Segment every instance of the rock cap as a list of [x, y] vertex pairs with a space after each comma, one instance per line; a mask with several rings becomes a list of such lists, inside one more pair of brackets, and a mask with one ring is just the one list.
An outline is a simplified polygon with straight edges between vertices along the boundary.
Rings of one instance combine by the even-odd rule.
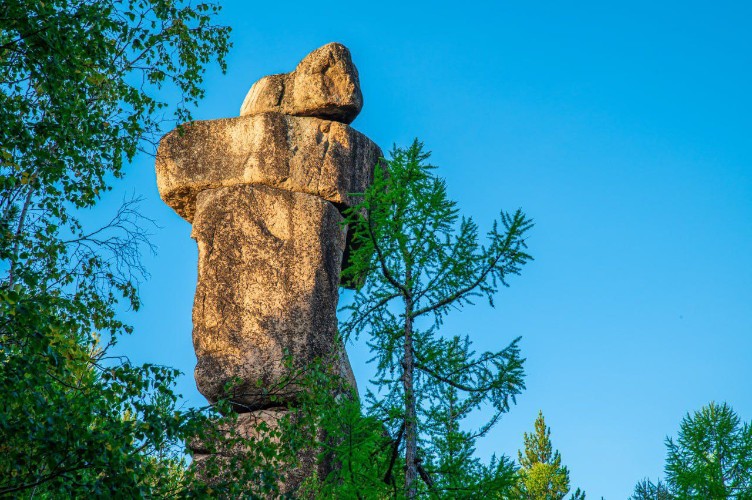
[[342, 44], [334, 42], [323, 46], [308, 54], [297, 66], [295, 70], [289, 73], [272, 75], [263, 77], [252, 86], [245, 98], [240, 110], [240, 115], [254, 115], [266, 112], [279, 112], [287, 115], [316, 117], [350, 124], [360, 112], [363, 102], [357, 69], [353, 63], [349, 50]]

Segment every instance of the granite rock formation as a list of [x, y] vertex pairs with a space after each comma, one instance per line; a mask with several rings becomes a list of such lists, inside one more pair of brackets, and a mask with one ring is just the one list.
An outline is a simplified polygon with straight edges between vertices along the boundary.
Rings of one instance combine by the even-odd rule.
[[293, 72], [263, 77], [251, 87], [241, 107], [240, 116], [253, 115], [268, 112], [280, 112], [287, 115], [319, 117], [348, 124], [352, 122], [362, 109], [362, 95], [360, 90], [358, 72], [353, 64], [348, 49], [341, 44], [330, 43], [312, 52], [301, 61]]
[[352, 201], [348, 194], [362, 192], [370, 181], [373, 167], [381, 154], [380, 149], [361, 133], [342, 123], [310, 117], [296, 117], [273, 112], [265, 112], [260, 114], [226, 119], [193, 122], [167, 134], [160, 142], [157, 161], [157, 182], [161, 198], [186, 220], [193, 221], [198, 193], [215, 188], [239, 185], [261, 185], [288, 191], [310, 194], [344, 207]]
[[[244, 433], [259, 417], [268, 423], [284, 413], [283, 408], [294, 407], [299, 388], [289, 381], [289, 366], [283, 363], [286, 351], [292, 356], [293, 368], [302, 367], [316, 358], [335, 359], [342, 377], [356, 388], [346, 353], [337, 336], [336, 312], [341, 266], [349, 243], [340, 210], [354, 203], [350, 193], [363, 192], [372, 180], [373, 169], [382, 154], [377, 145], [348, 125], [363, 107], [358, 75], [347, 48], [332, 42], [306, 56], [292, 73], [264, 77], [253, 85], [242, 105], [240, 117], [188, 123], [167, 134], [160, 142], [156, 164], [158, 189], [163, 200], [194, 227], [191, 235], [198, 243], [198, 279], [193, 311], [193, 340], [198, 362], [194, 373], [199, 390], [211, 403], [228, 396], [237, 412], [244, 413]], [[226, 394], [227, 383], [238, 379], [242, 382]], [[286, 482], [285, 488], [294, 488], [296, 480]], [[197, 463], [202, 459], [199, 445]]]
[[[291, 354], [297, 366], [302, 367], [317, 358], [329, 357], [335, 349], [337, 289], [345, 237], [339, 212], [331, 203], [315, 196], [262, 186], [239, 185], [202, 191], [198, 196], [192, 234], [199, 246], [198, 282], [193, 313], [193, 339], [198, 362], [195, 372], [197, 386], [211, 403], [221, 398], [223, 386], [237, 377], [244, 382], [231, 395], [232, 401], [250, 411], [287, 402], [295, 396], [295, 388], [289, 386], [283, 364], [285, 349]], [[276, 401], [268, 400], [274, 394]]]

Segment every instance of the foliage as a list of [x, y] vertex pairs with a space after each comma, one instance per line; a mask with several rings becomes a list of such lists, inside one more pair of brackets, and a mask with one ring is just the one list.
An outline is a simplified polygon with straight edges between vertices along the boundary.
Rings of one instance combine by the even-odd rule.
[[726, 403], [720, 404], [711, 403], [691, 416], [687, 415], [682, 421], [677, 440], [669, 438], [666, 443], [668, 451], [666, 463], [666, 478], [678, 498], [704, 498], [708, 499], [733, 498], [752, 498], [752, 427], [747, 423], [742, 424], [737, 414]]
[[431, 491], [435, 496], [443, 498], [476, 498], [481, 495], [496, 495], [510, 491], [516, 480], [516, 468], [512, 460], [502, 455], [499, 459], [495, 455], [487, 465], [476, 457], [474, 444], [478, 438], [474, 432], [461, 429], [460, 422], [469, 416], [472, 408], [462, 404], [457, 389], [449, 385], [438, 388], [443, 397], [436, 399], [426, 410], [423, 425], [431, 431], [424, 433], [422, 464], [426, 472], [426, 477], [431, 477]]
[[[404, 459], [397, 454], [404, 431], [404, 427], [393, 438], [380, 419], [374, 416], [364, 415], [360, 400], [338, 373], [335, 363], [316, 360], [304, 367], [294, 368], [292, 359], [288, 359], [287, 364], [291, 374], [283, 383], [293, 382], [300, 391], [297, 401], [288, 405], [288, 415], [279, 422], [280, 434], [285, 436], [282, 447], [274, 451], [274, 458], [286, 472], [291, 470], [298, 457], [315, 456], [316, 469], [293, 494], [296, 498], [330, 499], [335, 498], [383, 499], [405, 497], [405, 491], [396, 480], [396, 470], [404, 470]], [[470, 499], [485, 495], [495, 498], [508, 498], [517, 479], [514, 463], [506, 457], [494, 458], [486, 465], [472, 455], [474, 438], [459, 430], [457, 419], [445, 419], [442, 423], [448, 430], [435, 432], [436, 442], [422, 469], [432, 486], [422, 492], [431, 498]], [[277, 478], [284, 480], [286, 474], [282, 473]]]
[[[519, 482], [517, 488], [519, 498], [538, 500], [554, 500], [563, 499], [570, 490], [569, 469], [561, 464], [561, 457], [558, 451], [554, 451], [550, 439], [550, 428], [546, 426], [543, 414], [540, 411], [535, 423], [535, 433], [524, 433], [524, 452], [518, 452], [518, 458], [521, 467], [519, 471]], [[577, 488], [571, 499], [584, 499], [586, 494]]]
[[[440, 333], [444, 317], [453, 309], [460, 309], [477, 298], [486, 298], [493, 306], [493, 295], [532, 258], [526, 252], [525, 238], [533, 223], [519, 210], [512, 214], [501, 212], [500, 224], [494, 223], [485, 246], [479, 243], [477, 225], [469, 218], [459, 218], [456, 204], [448, 199], [444, 181], [433, 174], [434, 167], [426, 163], [429, 155], [416, 140], [408, 149], [393, 149], [390, 159], [376, 169], [374, 181], [357, 205], [346, 212], [354, 249], [349, 256], [350, 265], [343, 271], [343, 281], [356, 282], [360, 276], [368, 276], [345, 310], [351, 314], [340, 324], [343, 336], [350, 339], [367, 332], [377, 368], [376, 384], [379, 394], [368, 393], [369, 414], [383, 422], [392, 437], [392, 455], [401, 457], [406, 463], [403, 494], [412, 499], [420, 490], [441, 493], [436, 489], [458, 483], [452, 476], [459, 470], [472, 446], [459, 445], [458, 441], [469, 443], [486, 433], [510, 407], [524, 387], [522, 363], [517, 339], [498, 352], [475, 353], [467, 336], [445, 336]], [[492, 415], [489, 421], [471, 433], [460, 434], [454, 425], [476, 408], [491, 407]], [[391, 480], [398, 470], [393, 462], [386, 477]], [[453, 408], [446, 408], [447, 397], [454, 391]]]
[[677, 439], [667, 438], [666, 478], [665, 485], [659, 481], [657, 485], [645, 479], [635, 487], [634, 498], [671, 498], [680, 500], [709, 499], [752, 499], [752, 426], [748, 423], [742, 423], [739, 417], [728, 404], [711, 403], [693, 414], [687, 414], [682, 421]]
[[656, 484], [648, 479], [644, 479], [635, 486], [633, 494], [630, 498], [630, 500], [672, 500], [673, 497], [665, 483], [659, 480]]
[[217, 415], [179, 409], [173, 389], [176, 370], [152, 365], [136, 366], [110, 354], [117, 337], [132, 330], [115, 316], [118, 300], [138, 309], [137, 285], [145, 273], [140, 261], [142, 251], [149, 248], [146, 221], [137, 211], [137, 200], [128, 200], [104, 227], [87, 230], [79, 220], [80, 210], [93, 207], [140, 149], [149, 150], [170, 107], [159, 95], [165, 88], [178, 92], [173, 120], [190, 120], [189, 108], [202, 96], [201, 82], [205, 65], [215, 59], [223, 69], [230, 29], [212, 24], [219, 7], [209, 2], [191, 3], [181, 0], [51, 0], [44, 2], [13, 0], [0, 4], [0, 268], [4, 273], [0, 287], [0, 495], [55, 497], [117, 496], [121, 497], [168, 496], [238, 491], [235, 483], [219, 480], [210, 487], [185, 470], [183, 439], [206, 432], [207, 419]]
[[391, 441], [382, 424], [375, 418], [363, 415], [360, 401], [357, 395], [337, 373], [336, 364], [323, 360], [317, 360], [302, 369], [297, 386], [302, 389], [299, 398], [290, 410], [296, 417], [282, 422], [285, 434], [297, 437], [298, 443], [286, 443], [298, 456], [314, 451], [320, 471], [309, 477], [296, 494], [300, 498], [330, 499], [335, 498], [356, 498], [361, 499], [392, 498], [397, 496], [392, 483], [383, 480], [390, 458], [389, 448]]

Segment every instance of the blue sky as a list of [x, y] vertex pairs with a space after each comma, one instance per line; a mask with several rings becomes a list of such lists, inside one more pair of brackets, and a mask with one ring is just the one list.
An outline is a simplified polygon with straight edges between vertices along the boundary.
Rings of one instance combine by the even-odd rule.
[[[752, 420], [752, 363], [752, 156], [750, 137], [752, 130], [752, 9], [747, 2], [496, 2], [492, 3], [390, 2], [226, 2], [221, 21], [233, 27], [233, 44], [226, 76], [213, 66], [207, 74], [206, 97], [195, 114], [199, 120], [235, 116], [250, 85], [263, 75], [291, 70], [306, 53], [332, 40], [347, 44], [359, 69], [365, 105], [354, 125], [386, 149], [421, 138], [462, 211], [487, 228], [500, 209], [522, 208], [537, 222], [528, 244], [535, 259], [497, 298], [495, 310], [481, 304], [449, 318], [446, 333], [469, 333], [480, 350], [499, 348], [518, 335], [526, 358], [527, 388], [512, 410], [477, 448], [483, 457], [495, 452], [515, 456], [540, 409], [551, 427], [553, 443], [570, 469], [573, 484], [586, 490], [590, 498], [625, 499], [640, 478], [662, 476], [666, 435], [675, 435], [682, 417], [713, 400], [729, 402], [746, 422]], [[191, 310], [196, 277], [196, 247], [187, 224], [158, 199], [152, 157], [139, 157], [97, 210], [103, 216], [130, 192], [146, 197], [141, 210], [162, 226], [153, 237], [159, 255], [145, 258], [152, 278], [142, 286], [143, 310], [125, 315], [137, 330], [117, 348], [135, 361], [167, 364], [185, 371], [179, 387], [188, 404], [203, 404], [192, 380]], [[356, 376], [363, 385], [370, 371], [364, 345], [350, 346]]]

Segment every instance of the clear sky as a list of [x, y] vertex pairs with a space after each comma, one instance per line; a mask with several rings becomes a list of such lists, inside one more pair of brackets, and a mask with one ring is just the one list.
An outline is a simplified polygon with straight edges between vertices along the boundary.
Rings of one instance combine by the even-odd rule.
[[[752, 9], [749, 2], [375, 2], [226, 2], [221, 21], [232, 26], [234, 44], [226, 76], [213, 66], [206, 77], [207, 96], [195, 114], [199, 120], [235, 116], [250, 85], [263, 75], [291, 70], [306, 53], [332, 40], [347, 44], [359, 69], [365, 104], [354, 126], [388, 150], [392, 144], [407, 145], [415, 136], [424, 141], [461, 210], [487, 228], [499, 210], [521, 207], [537, 222], [528, 244], [535, 259], [497, 298], [496, 310], [480, 304], [454, 316], [446, 324], [447, 333], [470, 333], [479, 349], [496, 349], [521, 335], [528, 387], [511, 411], [478, 447], [484, 457], [496, 452], [515, 457], [540, 408], [551, 426], [553, 443], [570, 469], [573, 485], [586, 489], [589, 498], [625, 499], [640, 478], [662, 476], [666, 435], [675, 435], [683, 415], [713, 400], [729, 402], [746, 422], [752, 420], [752, 264], [752, 97]], [[189, 404], [203, 404], [192, 379], [191, 309], [196, 278], [196, 247], [187, 224], [158, 199], [152, 157], [139, 158], [96, 212], [103, 217], [129, 192], [146, 197], [142, 210], [162, 227], [152, 238], [160, 253], [145, 260], [152, 276], [142, 287], [143, 310], [127, 315], [137, 332], [118, 347], [134, 361], [168, 364], [186, 372], [178, 388]], [[362, 386], [370, 373], [363, 345], [349, 347], [355, 372]]]

